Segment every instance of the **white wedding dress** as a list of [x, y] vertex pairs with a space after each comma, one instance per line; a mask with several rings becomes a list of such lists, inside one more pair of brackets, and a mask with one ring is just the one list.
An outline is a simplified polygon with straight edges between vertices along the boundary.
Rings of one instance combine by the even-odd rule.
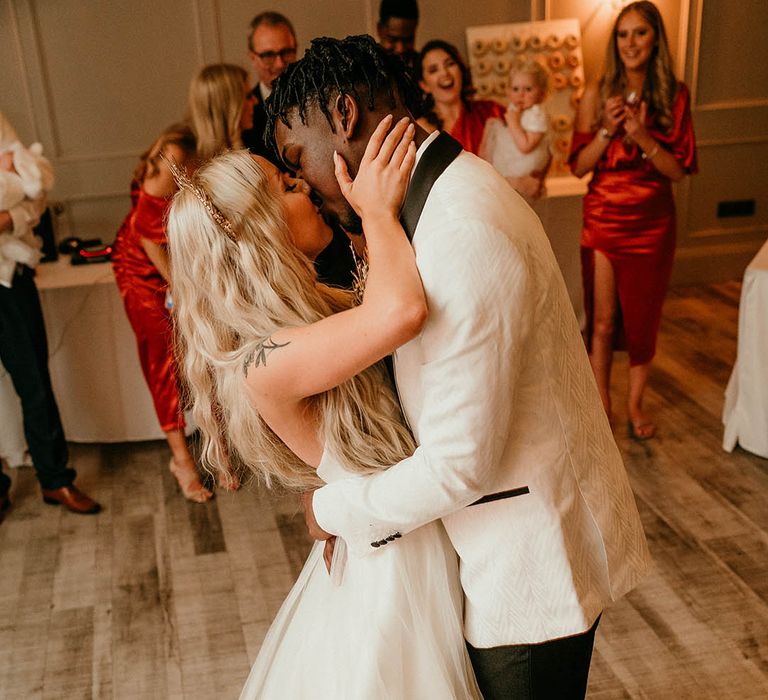
[[[462, 596], [457, 567], [457, 559], [441, 524], [435, 521], [361, 558], [350, 557], [340, 572], [335, 559], [331, 577], [323, 562], [323, 542], [315, 544], [297, 581], [284, 602], [268, 632], [242, 692], [240, 700], [466, 700], [480, 697], [466, 651], [462, 628]], [[326, 482], [351, 476], [327, 451], [318, 468], [318, 475]]]

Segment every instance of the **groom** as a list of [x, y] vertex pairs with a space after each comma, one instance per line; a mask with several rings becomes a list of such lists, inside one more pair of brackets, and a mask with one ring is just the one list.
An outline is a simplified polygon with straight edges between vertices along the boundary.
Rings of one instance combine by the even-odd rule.
[[[460, 559], [461, 582], [465, 595], [465, 638], [484, 698], [581, 698], [585, 694], [595, 629], [603, 608], [633, 588], [649, 565], [646, 543], [627, 477], [601, 404], [564, 284], [538, 217], [489, 165], [461, 149], [449, 136], [417, 133], [418, 159], [403, 210], [403, 223], [412, 241], [431, 312], [421, 335], [395, 352], [394, 367], [403, 409], [419, 445], [414, 455], [380, 474], [343, 480], [319, 489], [307, 500], [309, 529], [315, 538], [343, 537], [352, 556], [373, 556], [427, 522], [441, 518]], [[285, 164], [308, 182], [326, 217], [339, 222], [349, 233], [361, 233], [360, 222], [341, 193], [334, 175], [333, 152], [341, 154], [354, 178], [371, 133], [384, 115], [405, 116], [419, 104], [417, 95], [401, 64], [364, 35], [340, 40], [320, 38], [276, 82], [268, 110], [277, 148]]]

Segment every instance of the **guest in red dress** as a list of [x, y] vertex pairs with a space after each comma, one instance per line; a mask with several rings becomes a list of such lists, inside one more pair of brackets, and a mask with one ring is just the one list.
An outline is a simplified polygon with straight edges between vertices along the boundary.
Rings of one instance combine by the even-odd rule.
[[[477, 156], [488, 119], [497, 118], [505, 122], [505, 107], [492, 100], [472, 99], [475, 91], [471, 81], [471, 74], [455, 46], [442, 40], [433, 40], [423, 46], [416, 64], [416, 76], [419, 85], [425, 96], [425, 113], [417, 122], [428, 131], [439, 129], [447, 132], [462, 144], [465, 149]], [[527, 176], [519, 178], [508, 178], [515, 189], [533, 200], [541, 195], [544, 172], [537, 177]]]
[[610, 380], [613, 349], [627, 349], [629, 356], [628, 432], [635, 440], [652, 438], [657, 428], [643, 411], [642, 402], [654, 354], [662, 307], [672, 271], [676, 235], [675, 210], [671, 185], [697, 170], [695, 145], [688, 89], [674, 77], [662, 17], [652, 2], [629, 3], [620, 13], [614, 25], [607, 52], [606, 71], [600, 82], [587, 88], [578, 109], [570, 163], [577, 177], [594, 172], [583, 204], [584, 222], [581, 243], [585, 303], [588, 319], [586, 335], [592, 366], [607, 414], [611, 415]]
[[[136, 335], [140, 362], [152, 396], [157, 416], [172, 453], [170, 468], [186, 498], [202, 504], [214, 495], [201, 482], [185, 438], [185, 423], [179, 389], [180, 384], [174, 351], [172, 321], [168, 293], [169, 270], [165, 224], [166, 213], [177, 187], [167, 164], [161, 156], [173, 159], [189, 172], [221, 151], [241, 147], [240, 133], [251, 126], [253, 107], [246, 71], [238, 66], [221, 64], [204, 67], [191, 83], [189, 97], [190, 124], [175, 124], [165, 131], [141, 158], [131, 186], [131, 209], [118, 232], [114, 245], [113, 268], [129, 321]], [[222, 484], [226, 487], [236, 487], [235, 481]]]

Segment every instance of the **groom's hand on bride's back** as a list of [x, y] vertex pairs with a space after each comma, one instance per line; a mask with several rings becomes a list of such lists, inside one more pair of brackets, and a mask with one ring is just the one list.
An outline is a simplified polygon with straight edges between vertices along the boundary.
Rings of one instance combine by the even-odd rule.
[[336, 537], [331, 535], [322, 529], [318, 524], [315, 518], [312, 506], [312, 502], [314, 491], [307, 491], [302, 494], [301, 498], [305, 516], [305, 521], [309, 534], [314, 540], [325, 541], [324, 553], [323, 556], [326, 567], [330, 574], [331, 564]]
[[314, 490], [305, 492], [301, 495], [303, 510], [304, 508], [305, 521], [309, 534], [313, 539], [322, 541], [327, 540], [333, 536], [321, 528], [315, 519], [312, 502]]

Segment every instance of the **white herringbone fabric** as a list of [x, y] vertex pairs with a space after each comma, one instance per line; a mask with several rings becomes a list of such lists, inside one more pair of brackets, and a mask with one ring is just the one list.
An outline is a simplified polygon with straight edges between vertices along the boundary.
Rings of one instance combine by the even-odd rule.
[[[440, 517], [460, 558], [460, 576], [465, 595], [465, 637], [475, 647], [538, 642], [586, 631], [604, 607], [632, 589], [649, 565], [646, 542], [627, 476], [602, 407], [567, 291], [540, 221], [527, 205], [487, 163], [463, 152], [434, 184], [412, 241], [429, 303], [429, 319], [421, 335], [397, 351], [394, 365], [402, 404], [419, 445], [414, 455], [379, 475], [341, 480], [314, 493], [315, 515], [323, 528], [344, 538], [352, 555], [367, 555], [373, 542], [398, 531], [404, 534]], [[482, 496], [526, 486], [530, 493], [478, 505], [469, 505]]]

